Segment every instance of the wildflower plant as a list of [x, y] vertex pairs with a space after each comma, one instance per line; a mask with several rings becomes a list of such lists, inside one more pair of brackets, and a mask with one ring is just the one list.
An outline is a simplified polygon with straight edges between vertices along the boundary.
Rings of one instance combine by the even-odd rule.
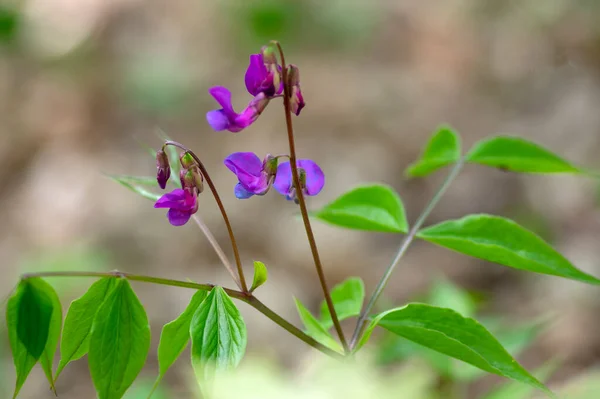
[[[246, 326], [234, 301], [245, 302], [309, 346], [338, 361], [353, 357], [369, 340], [374, 329], [383, 328], [393, 335], [490, 373], [505, 377], [541, 390], [551, 397], [553, 393], [514, 359], [496, 337], [475, 319], [439, 304], [410, 303], [378, 313], [374, 309], [392, 275], [416, 238], [463, 254], [521, 270], [565, 278], [599, 286], [600, 279], [580, 270], [541, 238], [512, 220], [496, 215], [474, 214], [428, 226], [424, 222], [466, 164], [477, 164], [514, 172], [538, 174], [569, 174], [596, 177], [595, 173], [576, 166], [534, 143], [514, 136], [497, 136], [481, 140], [465, 153], [458, 133], [448, 126], [441, 126], [432, 136], [419, 159], [406, 170], [407, 177], [424, 177], [446, 167], [450, 168], [448, 176], [413, 224], [409, 226], [401, 198], [391, 187], [383, 184], [367, 184], [352, 189], [322, 208], [308, 214], [307, 197], [319, 194], [325, 184], [325, 173], [314, 160], [296, 157], [293, 120], [305, 107], [297, 66], [286, 63], [280, 43], [273, 42], [251, 57], [244, 81], [251, 98], [247, 107], [239, 114], [232, 108], [230, 90], [219, 86], [208, 90], [221, 108], [207, 112], [207, 122], [214, 130], [238, 133], [255, 124], [271, 102], [283, 101], [290, 154], [260, 156], [250, 152], [237, 152], [224, 157], [224, 164], [237, 178], [232, 194], [239, 199], [267, 195], [272, 186], [277, 193], [298, 205], [324, 299], [318, 317], [296, 299], [297, 308], [304, 327], [298, 328], [269, 308], [254, 293], [267, 282], [267, 266], [255, 260], [253, 282], [248, 284], [231, 221], [200, 155], [178, 142], [167, 140], [156, 153], [157, 171], [156, 178], [113, 176], [116, 181], [154, 202], [154, 208], [167, 209], [167, 221], [174, 226], [183, 226], [193, 219], [212, 245], [232, 278], [235, 288], [118, 272], [48, 272], [25, 274], [7, 303], [7, 323], [16, 372], [15, 398], [35, 364], [40, 363], [52, 388], [66, 366], [87, 354], [90, 373], [99, 399], [120, 399], [137, 377], [144, 364], [150, 348], [150, 329], [145, 309], [130, 285], [137, 282], [180, 287], [195, 291], [190, 303], [180, 316], [163, 327], [158, 348], [158, 374], [154, 388], [190, 342], [191, 364], [201, 388], [209, 388], [216, 374], [236, 367], [243, 358], [247, 342]], [[311, 225], [315, 219], [341, 228], [397, 234], [401, 240], [397, 253], [366, 300], [364, 284], [359, 277], [352, 277], [330, 289]], [[204, 185], [213, 195], [227, 228], [234, 260], [233, 265], [198, 214], [198, 209], [208, 206]], [[72, 302], [63, 321], [60, 301], [54, 289], [46, 280], [55, 277], [86, 277], [97, 279], [82, 297]], [[339, 321], [356, 317], [354, 332], [346, 337]], [[148, 190], [146, 185], [169, 190], [159, 196]], [[52, 363], [60, 340], [60, 361], [56, 369]]]

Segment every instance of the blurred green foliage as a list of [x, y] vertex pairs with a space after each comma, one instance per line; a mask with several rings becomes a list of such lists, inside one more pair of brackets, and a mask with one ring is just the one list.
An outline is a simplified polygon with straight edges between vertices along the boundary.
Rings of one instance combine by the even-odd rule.
[[0, 4], [0, 43], [11, 43], [15, 39], [19, 26], [20, 21], [20, 17], [19, 13], [17, 9], [6, 5]]

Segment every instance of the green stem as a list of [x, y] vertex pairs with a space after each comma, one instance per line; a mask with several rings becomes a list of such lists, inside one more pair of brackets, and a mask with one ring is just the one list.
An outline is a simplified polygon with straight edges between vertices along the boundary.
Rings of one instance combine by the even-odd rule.
[[245, 293], [249, 293], [247, 286], [236, 240], [229, 219], [217, 190], [204, 165], [196, 154], [180, 143], [171, 140], [167, 140], [164, 145], [171, 145], [177, 147], [189, 153], [197, 163], [215, 199], [220, 210], [228, 231], [233, 250], [240, 282], [240, 289]]
[[442, 197], [450, 185], [458, 175], [464, 165], [464, 159], [460, 159], [453, 167], [441, 186], [422, 212], [403, 240], [394, 259], [387, 268], [384, 274], [376, 287], [367, 304], [360, 314], [351, 341], [351, 348], [354, 349], [359, 341], [364, 331], [369, 314], [384, 290], [394, 270], [408, 249], [419, 230]]
[[280, 56], [282, 72], [282, 79], [284, 87], [284, 93], [283, 100], [290, 152], [289, 156], [295, 190], [309, 244], [321, 286], [329, 312], [335, 328], [345, 352], [349, 354], [349, 347], [347, 343], [336, 312], [325, 277], [316, 242], [312, 229], [309, 217], [303, 192], [301, 186], [298, 171], [293, 128], [290, 103], [291, 89], [287, 83], [287, 68], [282, 48], [279, 42], [273, 40], [272, 43], [277, 46]]
[[[194, 289], [208, 291], [212, 290], [215, 286], [214, 284], [202, 284], [191, 282], [131, 274], [117, 271], [105, 272], [96, 272], [58, 271], [53, 272], [26, 273], [21, 276], [22, 281], [29, 278], [60, 277], [94, 277], [98, 278], [111, 277], [124, 278], [128, 280], [170, 286]], [[278, 325], [307, 344], [327, 355], [336, 358], [343, 357], [338, 353], [321, 344], [287, 321], [273, 311], [251, 294], [236, 290], [223, 288], [229, 296], [244, 302], [248, 304], [270, 319]]]

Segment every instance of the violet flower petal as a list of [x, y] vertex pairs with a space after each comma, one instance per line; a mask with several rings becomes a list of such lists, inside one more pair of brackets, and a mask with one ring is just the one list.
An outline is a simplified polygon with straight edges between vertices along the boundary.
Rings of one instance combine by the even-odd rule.
[[285, 196], [288, 197], [290, 192], [293, 185], [292, 180], [291, 166], [289, 161], [278, 164], [276, 176], [273, 185], [276, 191]]
[[307, 195], [312, 196], [317, 195], [321, 191], [324, 186], [325, 182], [325, 178], [324, 174], [322, 170], [314, 161], [307, 159], [302, 159], [297, 162], [299, 168], [304, 169], [306, 174], [306, 185], [304, 191]]
[[245, 189], [241, 184], [242, 183], [237, 183], [234, 189], [234, 193], [237, 199], [247, 199], [255, 195], [251, 192]]
[[222, 108], [218, 110], [214, 110], [207, 112], [206, 117], [207, 121], [212, 128], [217, 131], [227, 130], [231, 126], [231, 122]]
[[191, 217], [192, 214], [191, 211], [184, 211], [172, 208], [167, 212], [168, 219], [171, 225], [176, 226], [181, 226], [187, 223]]
[[220, 86], [210, 87], [209, 92], [219, 104], [222, 108], [225, 114], [229, 118], [235, 118], [237, 115], [234, 110], [231, 101], [231, 92], [227, 88]]

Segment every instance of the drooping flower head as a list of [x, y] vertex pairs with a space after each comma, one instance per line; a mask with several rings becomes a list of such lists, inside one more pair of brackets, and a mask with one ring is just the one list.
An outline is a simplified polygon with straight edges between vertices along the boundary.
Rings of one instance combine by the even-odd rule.
[[[317, 195], [322, 189], [325, 183], [325, 177], [323, 172], [319, 166], [313, 161], [308, 159], [297, 160], [297, 166], [299, 170], [300, 184], [304, 195], [311, 196]], [[297, 201], [297, 196], [293, 181], [290, 161], [279, 164], [277, 170], [275, 180], [273, 184], [276, 191], [283, 195], [289, 200]]]
[[276, 171], [277, 159], [268, 154], [262, 162], [256, 154], [249, 152], [236, 152], [225, 158], [224, 163], [238, 178], [238, 182], [234, 189], [235, 196], [239, 199], [246, 199], [256, 195], [264, 195], [269, 189]]
[[299, 76], [299, 70], [295, 65], [291, 64], [288, 67], [288, 72], [287, 76], [288, 80], [288, 84], [290, 88], [290, 102], [291, 110], [294, 114], [298, 116], [305, 105], [301, 91], [300, 87]]
[[260, 93], [264, 93], [269, 98], [277, 94], [281, 94], [283, 87], [280, 74], [281, 68], [277, 63], [272, 47], [267, 46], [262, 48], [260, 53], [250, 55], [250, 62], [245, 75], [245, 82], [247, 90], [251, 95], [256, 96]]
[[156, 154], [157, 168], [157, 181], [161, 189], [165, 189], [166, 185], [171, 173], [168, 156], [166, 154], [163, 150], [159, 150]]
[[227, 130], [233, 132], [239, 132], [253, 123], [267, 106], [269, 100], [263, 93], [259, 93], [240, 114], [236, 113], [231, 102], [231, 93], [227, 88], [220, 86], [216, 86], [209, 89], [209, 93], [212, 95], [222, 108], [221, 109], [209, 111], [206, 116], [208, 123], [214, 130], [218, 131]]
[[169, 222], [174, 226], [180, 226], [186, 224], [192, 215], [198, 211], [197, 191], [191, 190], [186, 190], [178, 188], [164, 195], [158, 199], [154, 206], [156, 208], [169, 208], [167, 215]]

